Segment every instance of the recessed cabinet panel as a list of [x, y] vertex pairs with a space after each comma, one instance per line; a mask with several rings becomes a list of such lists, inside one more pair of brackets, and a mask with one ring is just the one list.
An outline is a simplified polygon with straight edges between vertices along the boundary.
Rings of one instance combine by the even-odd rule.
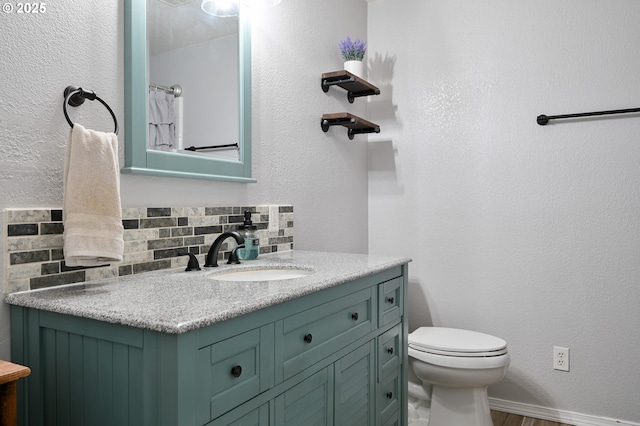
[[379, 423], [383, 423], [390, 419], [393, 414], [399, 409], [400, 405], [401, 390], [399, 373], [397, 370], [396, 373], [393, 377], [389, 378], [377, 387], [377, 403], [378, 419]]
[[335, 413], [336, 425], [375, 425], [375, 402], [374, 355], [373, 346], [375, 342], [371, 341], [364, 345], [339, 360], [335, 364]]
[[247, 413], [243, 406], [242, 406], [206, 425], [207, 426], [270, 426], [269, 411], [269, 404], [266, 403], [261, 406]]
[[[142, 409], [125, 396], [130, 392], [142, 393], [141, 385], [135, 382], [127, 372], [141, 368], [141, 349], [104, 339], [80, 335], [69, 331], [43, 327], [39, 329], [42, 359], [24, 363], [34, 369], [39, 367], [42, 380], [41, 384], [31, 389], [32, 395], [42, 398], [43, 409], [30, 411], [30, 424], [76, 424], [133, 424], [143, 418]], [[71, 409], [72, 405], [80, 409]]]
[[399, 324], [378, 337], [378, 381], [383, 382], [387, 379], [396, 375], [399, 367], [402, 362], [404, 346], [402, 338], [401, 328], [402, 324]]
[[400, 420], [400, 413], [398, 410], [397, 412], [390, 416], [388, 420], [382, 425], [384, 426], [401, 426], [402, 424]]
[[333, 367], [329, 366], [278, 396], [275, 400], [275, 424], [279, 426], [293, 425], [291, 426], [309, 425], [328, 426], [333, 424]]
[[401, 306], [403, 306], [402, 279], [401, 277], [379, 284], [379, 296], [378, 300], [379, 306], [379, 327], [399, 321], [402, 314]]

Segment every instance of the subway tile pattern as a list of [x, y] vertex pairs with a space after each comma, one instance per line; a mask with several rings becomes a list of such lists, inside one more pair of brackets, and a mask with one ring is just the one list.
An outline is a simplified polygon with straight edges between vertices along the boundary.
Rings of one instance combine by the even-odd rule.
[[[123, 208], [124, 246], [123, 261], [94, 267], [70, 267], [65, 265], [63, 249], [63, 211], [59, 209], [8, 209], [4, 211], [4, 292], [8, 293], [97, 280], [158, 270], [186, 266], [188, 253], [194, 253], [202, 265], [211, 244], [223, 232], [237, 229], [244, 219], [243, 212], [247, 210], [254, 212], [252, 219], [257, 228], [261, 254], [293, 249], [293, 205], [280, 205], [277, 232], [268, 232], [269, 206], [199, 207], [165, 207]], [[230, 240], [222, 246], [220, 259], [227, 258], [235, 244], [228, 244]]]

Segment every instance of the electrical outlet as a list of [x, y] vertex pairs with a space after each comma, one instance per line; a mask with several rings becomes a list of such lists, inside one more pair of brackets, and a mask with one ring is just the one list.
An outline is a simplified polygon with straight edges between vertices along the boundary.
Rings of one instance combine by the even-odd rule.
[[570, 362], [570, 358], [569, 354], [570, 352], [569, 348], [554, 346], [553, 365], [554, 370], [565, 371], [569, 371]]
[[272, 205], [270, 206], [269, 207], [269, 220], [268, 231], [271, 232], [278, 232], [279, 228], [279, 207], [276, 205]]

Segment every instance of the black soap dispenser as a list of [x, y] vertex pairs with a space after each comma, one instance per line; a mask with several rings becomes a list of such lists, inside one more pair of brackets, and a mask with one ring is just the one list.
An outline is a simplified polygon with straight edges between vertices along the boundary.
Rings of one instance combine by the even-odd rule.
[[239, 233], [244, 239], [244, 248], [240, 247], [237, 252], [240, 259], [247, 260], [252, 260], [257, 258], [259, 253], [259, 240], [256, 233], [257, 229], [257, 226], [253, 224], [251, 219], [252, 213], [251, 211], [244, 211], [244, 223], [239, 226]]

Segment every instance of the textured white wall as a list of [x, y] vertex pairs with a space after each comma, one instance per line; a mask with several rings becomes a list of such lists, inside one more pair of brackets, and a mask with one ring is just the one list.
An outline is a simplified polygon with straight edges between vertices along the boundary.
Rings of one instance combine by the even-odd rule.
[[[121, 182], [123, 206], [223, 205], [285, 203], [295, 205], [295, 248], [355, 252], [367, 252], [367, 145], [363, 136], [349, 142], [345, 133], [333, 129], [325, 134], [320, 129], [321, 113], [348, 110], [363, 115], [366, 103], [348, 104], [345, 94], [335, 91], [325, 94], [320, 88], [320, 73], [339, 69], [342, 64], [337, 48], [338, 40], [348, 35], [365, 37], [367, 3], [363, 0], [307, 0], [285, 0], [279, 5], [266, 11], [254, 19], [253, 58], [253, 97], [254, 175], [259, 183], [244, 184], [123, 175]], [[124, 128], [123, 2], [69, 0], [48, 4], [47, 13], [37, 16], [0, 14], [0, 77], [0, 142], [0, 208], [62, 206], [62, 173], [64, 148], [69, 129], [62, 113], [62, 91], [71, 83], [94, 91], [111, 105]], [[74, 120], [96, 129], [111, 129], [111, 118], [99, 103], [89, 102], [69, 112]], [[9, 358], [9, 317], [7, 305], [0, 301], [0, 360]], [[334, 13], [339, 8], [348, 13]]]
[[[369, 231], [370, 253], [394, 253], [411, 256], [411, 328], [430, 324], [475, 329], [505, 338], [513, 359], [506, 379], [489, 390], [493, 397], [593, 415], [639, 422], [640, 356], [640, 166], [640, 116], [559, 123], [542, 127], [534, 122], [537, 115], [638, 107], [640, 96], [640, 25], [640, 2], [633, 0], [606, 1], [596, 0], [538, 1], [512, 0], [378, 0], [369, 4], [370, 77], [384, 92], [371, 102], [370, 117], [381, 124], [383, 133], [370, 137]], [[571, 348], [571, 373], [552, 371], [552, 345]]]

